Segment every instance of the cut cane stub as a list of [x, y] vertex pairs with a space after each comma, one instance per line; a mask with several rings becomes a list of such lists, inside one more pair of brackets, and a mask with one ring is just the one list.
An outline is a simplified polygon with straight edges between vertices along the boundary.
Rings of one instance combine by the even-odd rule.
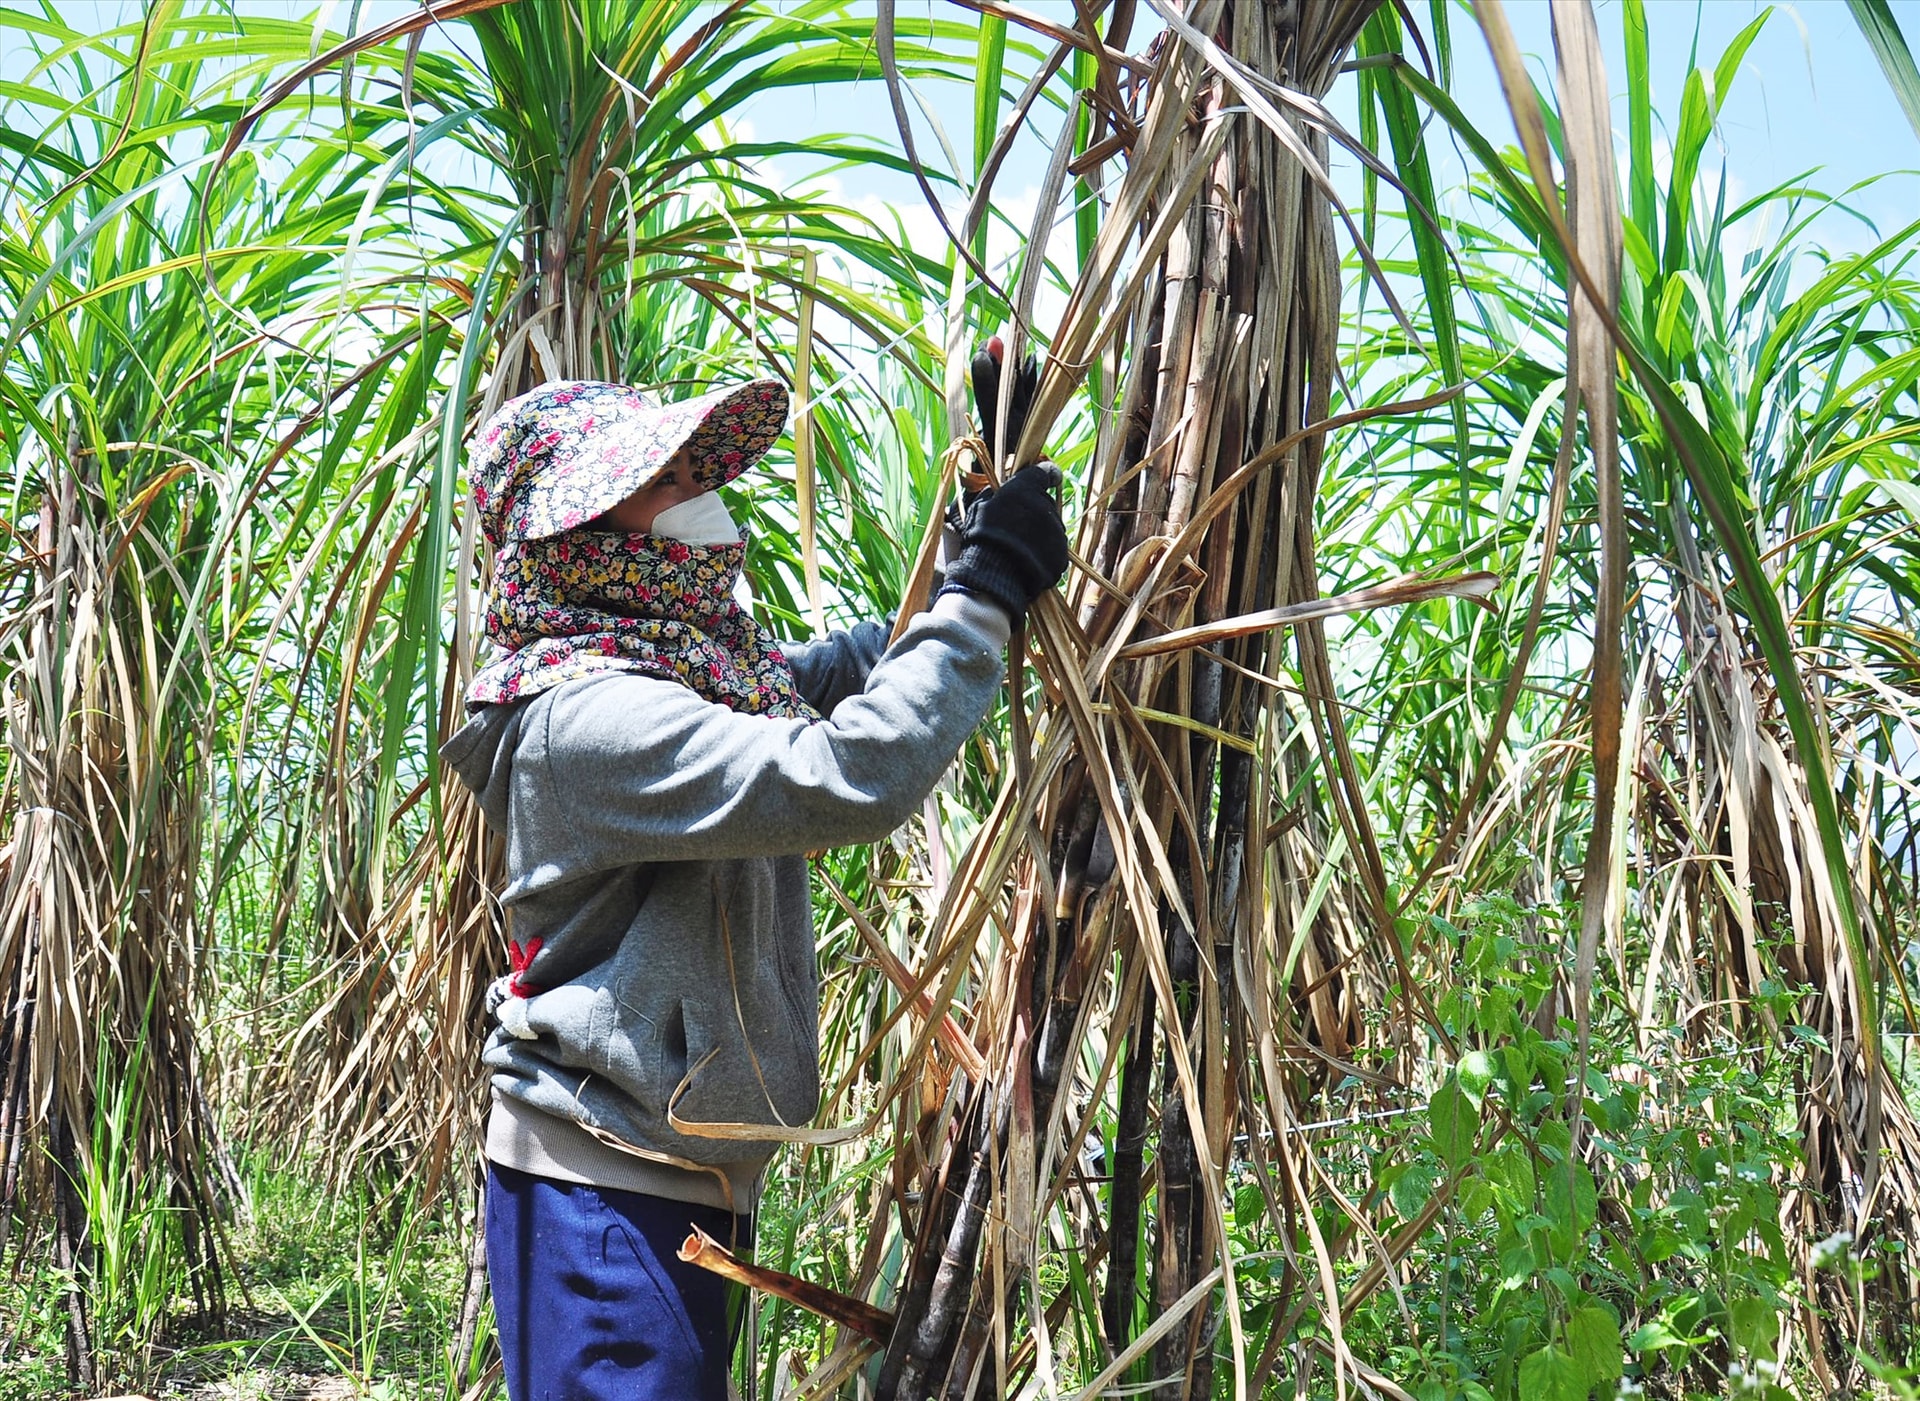
[[876, 1343], [885, 1344], [893, 1333], [894, 1315], [878, 1307], [785, 1272], [743, 1261], [698, 1226], [693, 1226], [678, 1252], [681, 1261], [694, 1264], [734, 1282], [793, 1303]]

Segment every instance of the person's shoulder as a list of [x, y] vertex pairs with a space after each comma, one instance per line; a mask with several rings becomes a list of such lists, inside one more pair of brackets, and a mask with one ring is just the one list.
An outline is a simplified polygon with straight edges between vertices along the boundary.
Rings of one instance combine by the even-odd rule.
[[545, 708], [551, 715], [590, 715], [609, 712], [622, 714], [640, 710], [656, 715], [703, 708], [711, 704], [681, 681], [637, 672], [610, 669], [604, 672], [569, 680], [534, 698], [531, 705]]
[[567, 681], [530, 700], [521, 744], [534, 746], [548, 762], [571, 764], [618, 758], [624, 763], [655, 749], [672, 750], [691, 726], [697, 724], [710, 704], [678, 681], [628, 672], [611, 672]]
[[612, 670], [564, 682], [533, 700], [527, 726], [551, 732], [572, 727], [595, 732], [611, 727], [625, 732], [641, 726], [649, 733], [659, 733], [673, 727], [699, 722], [713, 712], [726, 710], [677, 680], [634, 672]]
[[687, 685], [675, 679], [634, 671], [610, 668], [604, 671], [565, 681], [543, 694], [556, 700], [564, 698], [573, 702], [590, 695], [600, 699], [610, 695], [679, 694], [694, 700], [700, 699]]

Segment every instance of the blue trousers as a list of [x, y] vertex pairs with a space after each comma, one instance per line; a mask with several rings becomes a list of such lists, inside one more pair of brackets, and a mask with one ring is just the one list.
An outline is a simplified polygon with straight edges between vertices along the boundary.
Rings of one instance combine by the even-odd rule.
[[677, 1250], [695, 1222], [719, 1240], [745, 1251], [751, 1241], [751, 1220], [726, 1211], [632, 1192], [548, 1179], [500, 1166], [489, 1166], [485, 1212], [488, 1267], [509, 1401], [726, 1401], [732, 1338], [729, 1285], [717, 1275], [678, 1259]]

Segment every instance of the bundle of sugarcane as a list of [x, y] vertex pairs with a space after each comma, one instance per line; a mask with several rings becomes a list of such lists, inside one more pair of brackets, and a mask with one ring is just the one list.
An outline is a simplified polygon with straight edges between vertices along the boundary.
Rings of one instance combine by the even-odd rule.
[[[207, 727], [193, 683], [177, 681], [178, 660], [155, 642], [154, 618], [165, 617], [164, 566], [193, 560], [186, 532], [110, 513], [99, 464], [76, 423], [60, 453], [43, 433], [22, 458], [43, 483], [13, 612], [0, 632], [10, 669], [0, 699], [0, 728], [13, 752], [0, 802], [0, 953], [0, 1254], [20, 1221], [28, 1252], [59, 1270], [69, 1382], [90, 1389], [112, 1329], [124, 1327], [127, 1308], [112, 1252], [140, 1247], [159, 1259], [170, 1244], [133, 1219], [135, 1205], [158, 1199], [178, 1222], [178, 1252], [198, 1313], [218, 1319], [226, 1291], [215, 1221], [244, 1192], [209, 1105], [195, 1014], [209, 954], [197, 885], [205, 792], [199, 783], [181, 781], [183, 752], [205, 744]], [[191, 657], [192, 638], [174, 645]]]
[[[1131, 67], [1139, 117], [1105, 112], [1127, 164], [1047, 355], [1033, 416], [1000, 472], [1039, 454], [1053, 420], [1088, 373], [1117, 390], [1081, 486], [1084, 512], [1067, 605], [1038, 607], [1031, 624], [1037, 704], [1016, 696], [1010, 778], [927, 935], [935, 956], [905, 983], [933, 991], [918, 1040], [946, 1094], [906, 1135], [928, 1164], [899, 1207], [913, 1243], [876, 1389], [884, 1397], [1001, 1395], [1050, 1370], [1061, 1351], [1051, 1336], [1090, 1285], [1049, 1285], [1041, 1267], [1051, 1239], [1086, 1282], [1104, 1267], [1092, 1396], [1140, 1362], [1159, 1395], [1210, 1396], [1215, 1355], [1231, 1356], [1236, 1394], [1257, 1394], [1303, 1318], [1341, 1377], [1371, 1374], [1343, 1345], [1340, 1314], [1380, 1284], [1446, 1205], [1446, 1183], [1345, 1282], [1333, 1268], [1367, 1220], [1291, 1131], [1317, 1070], [1367, 1077], [1350, 1056], [1364, 1037], [1372, 1074], [1411, 1084], [1419, 1036], [1449, 1040], [1408, 961], [1318, 622], [1328, 614], [1445, 594], [1485, 597], [1491, 578], [1405, 579], [1341, 599], [1318, 599], [1313, 513], [1325, 434], [1362, 415], [1332, 416], [1339, 281], [1324, 95], [1372, 5], [1239, 2], [1157, 9], [1168, 28], [1149, 67]], [[1621, 233], [1604, 75], [1590, 6], [1570, 0], [1554, 5], [1564, 183], [1554, 172], [1540, 106], [1497, 3], [1478, 6], [1532, 174], [1543, 237], [1569, 265], [1568, 372], [1553, 534], [1584, 417], [1601, 545], [1592, 693], [1583, 702], [1596, 790], [1569, 999], [1584, 1085], [1596, 950], [1624, 888], [1614, 795], [1622, 768], [1622, 611], [1627, 572], [1615, 392], [1622, 371], [1645, 391], [1749, 598], [1756, 641], [1777, 681], [1796, 760], [1818, 774], [1823, 745], [1751, 540], [1715, 511], [1732, 478], [1618, 317]], [[1808, 1138], [1826, 1179], [1804, 1199], [1807, 1220], [1865, 1222], [1884, 1145], [1891, 1175], [1912, 1172], [1908, 1116], [1884, 1108], [1863, 942], [1839, 834], [1816, 775], [1794, 836], [1804, 887], [1830, 892], [1829, 987], [1849, 1050], [1831, 1064], [1850, 1102], [1831, 1114], [1810, 1094]], [[1241, 1158], [1286, 1258], [1279, 1316], [1260, 1358], [1246, 1358], [1229, 1230], [1228, 1168]], [[1118, 93], [1121, 61], [1083, 12], [1080, 31], [1045, 31], [1096, 58], [1099, 95]], [[1278, 680], [1280, 627], [1291, 626], [1302, 695], [1290, 705]], [[979, 980], [962, 1046], [943, 1017], [964, 976]], [[1069, 163], [1056, 156], [1033, 228], [1042, 239]], [[1149, 1138], [1153, 1223], [1149, 1278], [1140, 1282]], [[1339, 1200], [1342, 1239], [1324, 1240], [1313, 1196]], [[1456, 823], [1467, 823], [1499, 740], [1498, 725]], [[1352, 874], [1316, 883], [1338, 843]], [[1459, 385], [1374, 413], [1427, 410]], [[1389, 303], [1393, 293], [1358, 236], [1352, 242]], [[1568, 1112], [1576, 1146], [1585, 1145], [1578, 1090]], [[1013, 300], [1018, 328], [1033, 305], [1026, 282]]]
[[[966, 969], [984, 970], [965, 1046], [923, 1035], [946, 1093], [912, 1130], [928, 1166], [901, 1206], [913, 1244], [877, 1386], [882, 1397], [1003, 1395], [1019, 1374], [1050, 1366], [1048, 1334], [1068, 1302], [1045, 1293], [1035, 1266], [1050, 1218], [1070, 1200], [1085, 1269], [1107, 1271], [1099, 1318], [1108, 1364], [1096, 1390], [1148, 1353], [1167, 1395], [1210, 1395], [1214, 1335], [1224, 1317], [1241, 1385], [1248, 1383], [1232, 1263], [1222, 1248], [1229, 1139], [1244, 1133], [1273, 1212], [1287, 1214], [1305, 1184], [1278, 1137], [1300, 1092], [1285, 1069], [1287, 983], [1276, 964], [1336, 822], [1360, 860], [1360, 899], [1384, 922], [1384, 892], [1317, 622], [1333, 614], [1448, 593], [1483, 597], [1491, 578], [1405, 579], [1335, 600], [1317, 597], [1312, 511], [1332, 395], [1340, 285], [1322, 96], [1373, 3], [1240, 2], [1162, 11], [1168, 27], [1151, 65], [1133, 68], [1137, 115], [1104, 111], [1127, 166], [1046, 357], [1026, 432], [995, 465], [999, 474], [1040, 454], [1051, 424], [1090, 370], [1118, 390], [1082, 483], [1077, 562], [1064, 599], [1044, 599], [1028, 624], [1038, 708], [1015, 693], [1014, 758], [999, 803], [957, 872], [928, 940], [938, 954], [917, 978], [933, 1032]], [[1324, 1066], [1341, 1063], [1359, 1032], [1346, 985], [1369, 976], [1372, 957], [1345, 927], [1325, 919], [1309, 938], [1303, 1010]], [[1335, 808], [1277, 821], [1278, 790], [1318, 756], [1334, 775]], [[1137, 1295], [1148, 1118], [1157, 1122], [1154, 1253], [1148, 1301]], [[1117, 1099], [1117, 1128], [1105, 1211], [1085, 1187], [1097, 1113]], [[1270, 674], [1281, 628], [1291, 624], [1308, 684], [1304, 707], [1289, 709]], [[1092, 49], [1103, 68], [1096, 92], [1118, 93], [1117, 57], [1089, 25], [1060, 41]], [[1068, 164], [1056, 154], [1034, 229], [1045, 230]], [[1032, 303], [1026, 286], [1016, 301], [1016, 336]]]

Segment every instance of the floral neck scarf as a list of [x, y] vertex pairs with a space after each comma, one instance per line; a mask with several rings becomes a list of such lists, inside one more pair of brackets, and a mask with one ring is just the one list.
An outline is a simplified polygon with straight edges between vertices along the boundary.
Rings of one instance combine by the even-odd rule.
[[820, 715], [800, 697], [787, 663], [771, 637], [737, 604], [732, 593], [744, 562], [745, 542], [702, 547], [655, 535], [577, 530], [508, 545], [497, 552], [486, 622], [487, 636], [508, 653], [481, 671], [466, 694], [469, 708], [526, 699], [568, 681], [608, 672], [625, 672], [679, 681], [707, 699], [745, 713], [816, 720]]

